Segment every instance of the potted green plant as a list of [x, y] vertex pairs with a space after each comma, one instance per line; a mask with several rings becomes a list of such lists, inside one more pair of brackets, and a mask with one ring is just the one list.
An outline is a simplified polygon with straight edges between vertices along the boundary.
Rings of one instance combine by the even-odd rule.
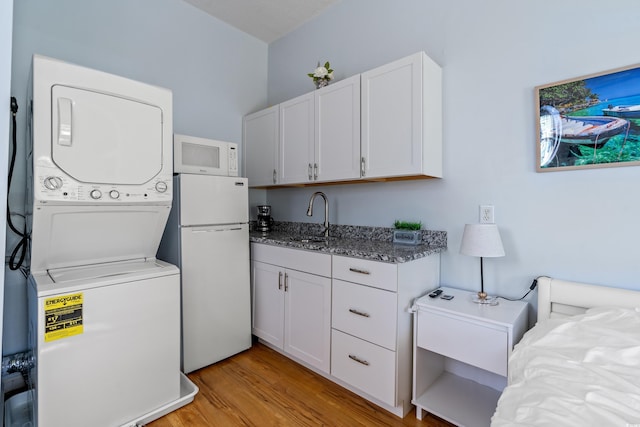
[[421, 230], [422, 226], [422, 222], [415, 222], [395, 220], [394, 225], [395, 229], [393, 232], [393, 242], [395, 243], [416, 245], [420, 243], [422, 239], [422, 234]]

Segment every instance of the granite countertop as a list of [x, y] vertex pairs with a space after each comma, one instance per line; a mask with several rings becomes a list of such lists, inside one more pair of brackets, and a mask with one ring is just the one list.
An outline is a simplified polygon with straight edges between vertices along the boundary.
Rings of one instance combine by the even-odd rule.
[[397, 263], [407, 262], [441, 252], [446, 249], [446, 232], [442, 231], [423, 230], [422, 243], [418, 245], [394, 244], [392, 240], [393, 228], [331, 225], [328, 240], [322, 237], [322, 228], [316, 224], [283, 222], [276, 222], [272, 231], [266, 233], [255, 231], [250, 231], [250, 242], [260, 243], [321, 252], [384, 262]]

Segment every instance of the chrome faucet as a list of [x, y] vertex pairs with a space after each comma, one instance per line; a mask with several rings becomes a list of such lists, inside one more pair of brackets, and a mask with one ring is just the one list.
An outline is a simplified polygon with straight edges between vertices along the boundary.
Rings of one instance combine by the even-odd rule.
[[306, 215], [311, 217], [313, 214], [313, 204], [316, 196], [321, 196], [324, 200], [325, 211], [324, 222], [324, 237], [327, 238], [329, 237], [329, 229], [328, 214], [329, 206], [328, 201], [326, 195], [322, 192], [316, 192], [312, 194], [310, 199]]

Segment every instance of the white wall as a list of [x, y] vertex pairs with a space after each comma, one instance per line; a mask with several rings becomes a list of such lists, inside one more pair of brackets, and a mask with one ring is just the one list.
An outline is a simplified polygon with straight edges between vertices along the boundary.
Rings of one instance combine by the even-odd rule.
[[[0, 58], [6, 58], [0, 64], [0, 100], [4, 100], [0, 105], [0, 211], [0, 223], [6, 222], [6, 210], [7, 176], [10, 134], [11, 126], [10, 105], [9, 101], [11, 94], [10, 88], [11, 78], [12, 25], [13, 5], [13, 1], [0, 2]], [[0, 278], [0, 313], [4, 306], [4, 274]], [[0, 242], [5, 242], [6, 230], [0, 227]], [[3, 336], [3, 318], [0, 316], [0, 341]], [[4, 259], [5, 254], [4, 247], [0, 246], [0, 253]], [[4, 412], [0, 409], [0, 414]]]
[[[25, 175], [24, 149], [26, 128], [25, 118], [27, 86], [32, 54], [38, 53], [167, 88], [173, 91], [174, 132], [242, 143], [242, 117], [248, 112], [264, 106], [267, 99], [267, 44], [210, 16], [181, 0], [116, 0], [102, 1], [70, 0], [21, 0], [15, 3], [13, 43], [12, 92], [19, 101], [19, 153], [11, 198], [16, 207], [24, 205]], [[25, 279], [17, 272], [7, 278], [7, 305], [5, 320], [10, 335], [5, 335], [5, 354], [22, 350], [26, 345]], [[8, 241], [9, 252], [15, 242]]]
[[640, 37], [640, 4], [635, 0], [618, 0], [614, 7], [599, 0], [561, 0], [548, 7], [537, 1], [485, 0], [426, 1], [422, 0], [342, 0], [317, 18], [269, 46], [269, 103], [274, 104], [314, 89], [306, 74], [314, 69], [318, 61], [330, 60], [338, 80], [424, 49], [444, 70], [444, 179], [421, 181], [271, 190], [266, 194], [276, 220], [308, 221], [304, 210], [311, 192], [322, 189], [331, 201], [331, 223], [391, 226], [395, 219], [421, 219], [429, 228], [448, 231], [448, 250], [442, 256], [442, 284], [469, 289], [479, 288], [479, 259], [458, 254], [463, 224], [477, 222], [479, 204], [492, 204], [502, 235], [507, 257], [485, 260], [485, 284], [489, 292], [515, 297], [522, 296], [535, 276], [542, 275], [640, 289], [640, 264], [638, 257], [640, 198], [636, 196], [640, 167], [628, 167], [546, 173], [535, 173], [535, 129], [534, 86], [640, 62], [636, 44]]

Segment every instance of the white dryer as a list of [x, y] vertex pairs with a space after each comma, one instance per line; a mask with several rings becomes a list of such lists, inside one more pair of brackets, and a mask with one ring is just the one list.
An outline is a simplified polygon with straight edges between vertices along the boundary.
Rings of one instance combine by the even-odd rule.
[[155, 258], [172, 202], [172, 93], [168, 90], [41, 56], [34, 56], [32, 71], [31, 149], [28, 153], [28, 220], [31, 242], [29, 289], [30, 342], [36, 359], [34, 417], [39, 427], [128, 426], [187, 403], [194, 398], [184, 399], [184, 377], [180, 372], [180, 284], [178, 268]]
[[170, 209], [172, 198], [172, 93], [168, 90], [37, 55], [33, 57], [32, 82], [31, 148], [28, 152], [30, 199], [27, 206], [31, 228], [31, 271], [38, 272], [50, 269], [155, 256]]

